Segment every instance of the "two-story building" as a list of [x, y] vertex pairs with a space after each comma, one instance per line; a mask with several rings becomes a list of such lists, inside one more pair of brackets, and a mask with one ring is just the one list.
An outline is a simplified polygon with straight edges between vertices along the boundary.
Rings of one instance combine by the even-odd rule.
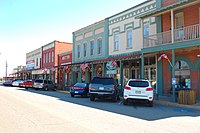
[[27, 78], [25, 79], [32, 79], [41, 78], [39, 77], [43, 75], [40, 74], [41, 63], [42, 55], [42, 48], [38, 48], [38, 49], [32, 51], [28, 53], [26, 53], [26, 70]]
[[58, 84], [60, 87], [61, 88], [67, 87], [71, 85], [72, 85], [71, 77], [72, 71], [71, 72], [72, 68], [71, 70], [72, 58], [72, 51], [68, 51], [58, 54], [58, 68], [57, 66], [58, 70]]
[[144, 36], [144, 40], [142, 52], [143, 56], [155, 55], [158, 59], [156, 64], [157, 74], [157, 89], [159, 95], [168, 95], [173, 96], [174, 100], [176, 99], [176, 90], [185, 89], [194, 90], [197, 96], [200, 97], [200, 53], [200, 1], [198, 0], [157, 0], [156, 2], [157, 6], [156, 10], [149, 12], [138, 17], [143, 20], [149, 17], [156, 17], [157, 23], [157, 29], [155, 34], [151, 34]]
[[133, 78], [140, 78], [144, 77], [141, 74], [142, 62], [145, 62], [144, 66], [145, 72], [145, 78], [155, 82], [156, 80], [156, 71], [155, 73], [156, 66], [155, 62], [156, 58], [155, 55], [149, 55], [145, 57], [142, 57], [141, 49], [143, 48], [143, 33], [144, 35], [148, 35], [151, 33], [155, 33], [156, 31], [156, 21], [155, 17], [148, 17], [142, 20], [138, 18], [137, 17], [137, 16], [156, 10], [156, 1], [154, 0], [149, 0], [142, 3], [124, 11], [114, 15], [108, 18], [109, 22], [109, 59], [113, 60], [117, 63], [117, 67], [113, 67], [116, 69], [114, 70], [110, 70], [110, 65], [112, 65], [112, 63], [107, 62], [107, 74], [116, 78], [121, 85], [121, 90], [128, 79]]
[[43, 46], [42, 47], [42, 60], [43, 58], [42, 65], [43, 72], [42, 75], [43, 73], [43, 78], [51, 79], [52, 80], [56, 82], [54, 83], [57, 83], [59, 78], [58, 75], [58, 69], [57, 71], [56, 66], [58, 66], [58, 57], [57, 55], [64, 52], [69, 51], [73, 50], [72, 49], [72, 45], [71, 43], [56, 41], [56, 40]]
[[72, 56], [73, 54], [72, 63], [73, 63], [72, 70], [73, 71], [72, 75], [72, 79], [73, 83], [80, 82], [90, 82], [94, 76], [105, 76], [105, 63], [104, 59], [108, 58], [108, 21], [107, 19], [95, 23], [81, 29], [74, 32], [73, 33], [73, 49]]

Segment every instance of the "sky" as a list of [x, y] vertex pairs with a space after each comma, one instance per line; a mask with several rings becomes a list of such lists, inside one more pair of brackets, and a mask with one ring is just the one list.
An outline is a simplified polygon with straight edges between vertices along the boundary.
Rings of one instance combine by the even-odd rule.
[[22, 65], [26, 66], [26, 53], [30, 52], [47, 44], [55, 40], [67, 42], [72, 42], [72, 32], [89, 25], [99, 21], [123, 11], [143, 2], [147, 0], [0, 0], [0, 77], [6, 76], [6, 60], [8, 65], [7, 69], [8, 75], [12, 73], [12, 70], [18, 66]]

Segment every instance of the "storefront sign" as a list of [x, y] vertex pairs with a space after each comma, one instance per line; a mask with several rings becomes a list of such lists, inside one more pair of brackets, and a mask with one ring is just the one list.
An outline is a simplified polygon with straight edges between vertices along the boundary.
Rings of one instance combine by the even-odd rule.
[[107, 70], [107, 74], [117, 74], [117, 70]]
[[107, 61], [106, 68], [109, 70], [115, 70], [116, 68], [116, 64], [113, 64], [117, 62], [113, 61], [109, 61], [108, 63]]
[[35, 65], [35, 61], [33, 60], [29, 60], [31, 61], [27, 61], [26, 64], [26, 70], [29, 70], [34, 69]]

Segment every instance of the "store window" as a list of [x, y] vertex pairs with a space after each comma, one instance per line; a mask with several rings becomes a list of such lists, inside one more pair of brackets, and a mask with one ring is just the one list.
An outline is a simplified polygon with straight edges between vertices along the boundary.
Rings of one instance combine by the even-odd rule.
[[176, 62], [175, 69], [175, 73], [176, 83], [175, 88], [178, 89], [189, 89], [191, 88], [190, 83], [190, 69], [188, 64], [186, 64], [188, 63], [182, 60], [180, 60]]

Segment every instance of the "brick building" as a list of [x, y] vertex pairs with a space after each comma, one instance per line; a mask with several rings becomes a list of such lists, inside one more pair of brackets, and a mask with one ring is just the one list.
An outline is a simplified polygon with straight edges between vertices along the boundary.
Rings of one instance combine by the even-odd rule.
[[72, 49], [72, 45], [71, 43], [56, 41], [56, 40], [52, 42], [43, 46], [42, 49], [42, 66], [43, 78], [46, 78], [51, 79], [57, 83], [58, 77], [58, 69], [57, 71], [56, 66], [58, 66], [58, 57], [57, 55], [64, 52], [69, 51], [73, 50]]
[[200, 97], [200, 57], [200, 10], [200, 1], [196, 0], [165, 0], [161, 1], [157, 0], [157, 9], [146, 14], [140, 16], [141, 19], [145, 19], [147, 17], [156, 17], [157, 22], [157, 32], [148, 36], [144, 36], [144, 42], [142, 52], [142, 56], [156, 55], [157, 57], [161, 57], [161, 55], [166, 55], [159, 61], [157, 61], [157, 68], [156, 66], [157, 74], [157, 89], [159, 95], [167, 95], [172, 96], [176, 100], [176, 94], [177, 90], [194, 90], [197, 97]]

